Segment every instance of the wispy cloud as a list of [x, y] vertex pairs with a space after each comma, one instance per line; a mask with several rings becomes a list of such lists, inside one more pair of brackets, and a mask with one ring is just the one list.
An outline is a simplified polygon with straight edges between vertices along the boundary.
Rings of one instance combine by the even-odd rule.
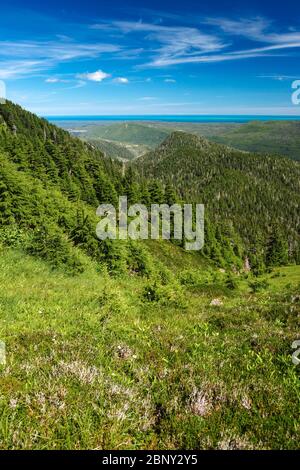
[[294, 75], [288, 75], [274, 74], [271, 74], [267, 75], [261, 75], [256, 78], [258, 78], [275, 80], [276, 81], [285, 81], [294, 80], [299, 78], [300, 74], [298, 76]]
[[275, 31], [276, 26], [273, 21], [267, 19], [262, 17], [256, 17], [247, 19], [243, 18], [236, 20], [221, 18], [210, 18], [205, 20], [204, 24], [216, 26], [222, 30], [223, 32], [232, 36], [241, 36], [253, 41], [269, 44], [273, 44], [277, 46], [290, 47], [294, 44], [294, 47], [299, 47], [300, 39], [300, 31], [293, 31], [281, 32], [279, 33]]
[[129, 82], [128, 78], [122, 77], [118, 77], [113, 80], [115, 84], [116, 83], [123, 84], [128, 84]]
[[[75, 71], [70, 81], [74, 88], [84, 86], [85, 82], [100, 82], [110, 77], [113, 83], [126, 84], [133, 80], [128, 69], [122, 68], [118, 73], [126, 75], [114, 78], [109, 74], [100, 70], [76, 74], [76, 70], [82, 70], [82, 66], [76, 69], [78, 62], [93, 60], [100, 58], [118, 61], [128, 59], [135, 60], [134, 68], [163, 68], [171, 66], [198, 63], [211, 63], [242, 60], [261, 57], [290, 55], [294, 49], [300, 49], [300, 31], [290, 28], [281, 29], [274, 21], [260, 16], [249, 18], [194, 18], [198, 26], [193, 25], [191, 16], [188, 25], [175, 13], [150, 22], [148, 14], [148, 21], [123, 21], [113, 20], [92, 25], [84, 25], [87, 40], [82, 40], [82, 24], [81, 28], [81, 38], [73, 39], [67, 35], [55, 35], [53, 40], [42, 41], [38, 40], [0, 40], [0, 79], [25, 78], [32, 75], [46, 72], [49, 77], [45, 81], [49, 83], [68, 83], [60, 69], [55, 68], [62, 63], [73, 63]], [[174, 83], [172, 77], [164, 79], [168, 83]], [[94, 66], [84, 64], [87, 70]], [[148, 77], [143, 81], [150, 82], [152, 78]]]
[[[108, 25], [100, 24], [92, 25], [92, 29], [101, 29], [109, 27], [111, 31], [116, 30], [125, 35], [142, 35], [144, 42], [149, 44], [149, 49], [144, 48], [144, 57], [149, 57], [142, 66], [159, 67], [190, 63], [219, 62], [245, 59], [271, 55], [275, 56], [280, 52], [287, 55], [285, 51], [295, 48], [300, 48], [300, 32], [292, 30], [276, 32], [275, 24], [271, 20], [261, 17], [253, 18], [232, 19], [224, 18], [206, 18], [199, 22], [200, 27], [188, 26], [172, 26], [159, 23], [152, 23], [140, 21], [113, 21]], [[254, 48], [236, 49], [235, 45], [237, 37], [242, 37], [254, 43]]]
[[62, 79], [55, 77], [50, 77], [45, 80], [46, 83], [54, 84], [57, 83], [68, 83], [71, 81], [69, 80]]
[[74, 41], [66, 40], [59, 40], [57, 41], [0, 41], [0, 56], [26, 58], [30, 57], [33, 59], [45, 60], [63, 61], [81, 58], [89, 58], [98, 57], [100, 54], [120, 51], [120, 46], [114, 44], [98, 43], [78, 43]]
[[261, 41], [264, 35], [264, 31], [269, 28], [272, 23], [271, 21], [261, 17], [257, 17], [253, 18], [247, 19], [244, 18], [237, 20], [226, 18], [207, 18], [202, 21], [202, 24], [204, 24], [218, 27], [220, 29], [227, 34], [238, 36], [243, 36], [248, 38], [252, 40], [256, 40]]
[[1, 61], [0, 59], [0, 78], [5, 80], [15, 78], [22, 78], [28, 75], [31, 75], [42, 71], [47, 69], [48, 65], [44, 61], [34, 60], [7, 60]]
[[65, 40], [51, 41], [0, 41], [0, 79], [20, 78], [55, 67], [59, 63], [77, 60], [98, 58], [104, 54], [121, 52], [121, 47], [117, 45], [101, 43], [79, 43], [63, 39]]
[[159, 46], [155, 49], [156, 57], [153, 61], [152, 65], [160, 66], [169, 65], [174, 58], [183, 58], [192, 57], [198, 54], [209, 53], [219, 51], [226, 47], [226, 44], [216, 35], [204, 33], [193, 27], [175, 26], [167, 26], [159, 24], [145, 23], [141, 21], [137, 22], [123, 21], [116, 21], [112, 24], [125, 34], [136, 33], [146, 33], [145, 39], [154, 44], [158, 42]]

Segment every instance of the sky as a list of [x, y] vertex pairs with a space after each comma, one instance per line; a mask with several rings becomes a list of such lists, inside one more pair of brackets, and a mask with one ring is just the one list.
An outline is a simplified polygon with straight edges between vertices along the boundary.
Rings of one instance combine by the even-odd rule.
[[251, 114], [278, 115], [300, 115], [300, 106], [292, 103], [292, 83], [300, 77], [300, 14], [295, 1], [273, 2], [269, 0], [227, 1], [190, 0], [114, 1], [67, 0], [37, 1], [33, 0], [11, 1], [1, 5], [0, 29], [0, 80], [5, 83], [7, 98], [40, 115], [49, 116], [72, 115]]

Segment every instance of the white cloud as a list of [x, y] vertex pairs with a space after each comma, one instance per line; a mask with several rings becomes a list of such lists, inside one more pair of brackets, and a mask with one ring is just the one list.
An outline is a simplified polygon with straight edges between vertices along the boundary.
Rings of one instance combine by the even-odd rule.
[[163, 81], [166, 83], [176, 83], [176, 80], [175, 80], [171, 78], [167, 78]]
[[97, 70], [97, 71], [89, 73], [89, 72], [81, 74], [77, 74], [76, 77], [80, 79], [85, 80], [96, 82], [101, 82], [105, 79], [110, 77], [111, 75], [101, 70]]
[[123, 77], [118, 77], [114, 79], [115, 84], [116, 83], [123, 84], [128, 84], [129, 82], [129, 80], [127, 78]]

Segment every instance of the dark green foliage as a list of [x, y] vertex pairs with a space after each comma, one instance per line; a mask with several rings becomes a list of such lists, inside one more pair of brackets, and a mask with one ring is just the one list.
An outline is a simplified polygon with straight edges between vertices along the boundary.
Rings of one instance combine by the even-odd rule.
[[[285, 158], [265, 155], [248, 154], [220, 145], [211, 143], [203, 138], [181, 132], [174, 132], [155, 150], [138, 159], [135, 164], [141, 175], [148, 178], [154, 178], [166, 184], [172, 183], [178, 190], [180, 198], [186, 201], [205, 204], [206, 212], [206, 234], [203, 253], [215, 261], [219, 266], [223, 266], [224, 262], [235, 265], [244, 253], [249, 257], [251, 266], [258, 270], [265, 262], [273, 264], [298, 260], [300, 241], [300, 164]], [[281, 236], [281, 246], [272, 247], [273, 253], [266, 255], [270, 252], [268, 234], [277, 223]]]
[[268, 240], [266, 251], [266, 264], [269, 266], [280, 266], [288, 264], [288, 244], [284, 237], [276, 227], [271, 234]]
[[255, 279], [249, 282], [249, 286], [251, 290], [252, 293], [254, 293], [267, 289], [269, 285], [267, 280], [262, 278], [258, 279]]
[[158, 288], [156, 284], [150, 284], [144, 287], [143, 296], [144, 300], [148, 301], [149, 302], [157, 302], [161, 299], [160, 294]]
[[55, 268], [64, 268], [65, 271], [76, 274], [84, 271], [84, 263], [78, 252], [77, 254], [65, 235], [58, 231], [56, 226], [46, 225], [35, 230], [30, 244], [27, 250], [29, 254], [34, 255], [49, 262]]
[[127, 242], [125, 241], [115, 240], [107, 238], [106, 240], [102, 240], [100, 243], [101, 260], [106, 264], [110, 273], [116, 275], [120, 275], [125, 273], [127, 268]]
[[238, 288], [238, 284], [236, 278], [234, 276], [230, 275], [228, 275], [225, 281], [225, 286], [230, 290], [234, 290]]
[[76, 245], [83, 249], [91, 258], [98, 259], [100, 258], [100, 251], [99, 240], [97, 239], [93, 224], [91, 218], [83, 212], [78, 211], [77, 216], [77, 223], [74, 228], [71, 229], [70, 234], [70, 238], [73, 242]]
[[147, 276], [148, 278], [153, 273], [154, 269], [152, 261], [148, 251], [138, 242], [130, 241], [128, 244], [129, 253], [128, 262], [129, 270], [138, 274]]

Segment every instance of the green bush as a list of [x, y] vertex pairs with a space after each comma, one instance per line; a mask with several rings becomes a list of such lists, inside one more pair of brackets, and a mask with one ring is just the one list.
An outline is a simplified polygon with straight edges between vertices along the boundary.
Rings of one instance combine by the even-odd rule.
[[230, 275], [229, 274], [225, 281], [225, 285], [228, 289], [233, 290], [237, 289], [238, 288], [238, 284], [237, 280], [234, 276]]
[[145, 286], [142, 296], [144, 301], [145, 300], [148, 302], [156, 302], [164, 306], [186, 308], [186, 301], [184, 297], [184, 293], [180, 286], [176, 284], [168, 285], [161, 285], [155, 282]]
[[35, 231], [27, 248], [27, 252], [32, 255], [37, 256], [49, 262], [53, 268], [58, 268], [64, 267], [67, 272], [74, 274], [83, 272], [85, 268], [83, 257], [77, 249], [72, 245], [64, 234], [56, 227], [51, 225], [49, 226], [44, 226], [36, 230]]
[[249, 286], [251, 290], [252, 293], [255, 293], [268, 288], [269, 284], [267, 280], [263, 278], [264, 279], [254, 279], [253, 281], [249, 282]]
[[146, 250], [139, 242], [135, 242], [131, 241], [128, 246], [129, 250], [127, 263], [130, 271], [136, 273], [140, 275], [149, 277], [153, 272], [153, 265], [152, 260], [150, 254]]

